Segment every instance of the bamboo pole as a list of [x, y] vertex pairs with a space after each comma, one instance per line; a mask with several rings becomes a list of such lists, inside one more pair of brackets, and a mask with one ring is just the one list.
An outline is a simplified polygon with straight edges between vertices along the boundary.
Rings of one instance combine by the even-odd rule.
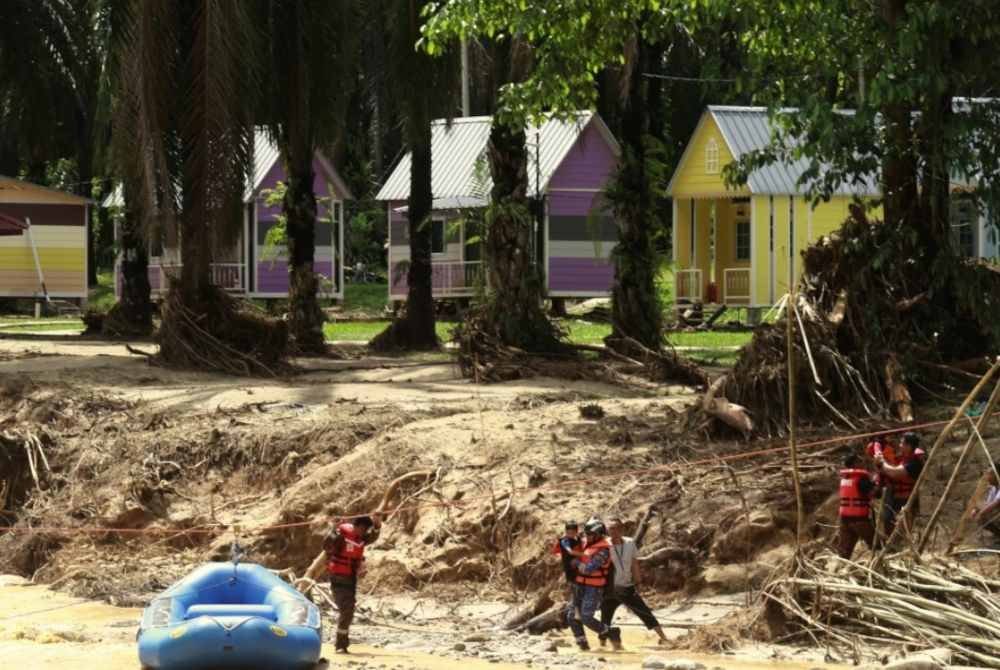
[[[980, 380], [956, 411], [953, 417], [945, 427], [927, 454], [927, 459], [906, 503], [896, 517], [901, 521], [905, 518], [918, 495], [920, 487], [930, 470], [929, 465], [939, 448], [948, 438], [956, 425], [970, 405], [1000, 368], [1000, 357], [998, 357], [994, 364], [990, 369]], [[880, 562], [894, 538], [904, 524], [900, 522], [895, 524], [893, 529], [882, 548], [875, 563]]]
[[797, 316], [797, 307], [795, 301], [794, 272], [792, 268], [794, 264], [790, 262], [788, 306], [785, 313], [786, 321], [786, 329], [788, 384], [789, 434], [789, 447], [791, 459], [792, 474], [796, 501], [796, 535], [795, 540], [796, 556], [799, 555], [801, 538], [803, 529], [803, 502], [800, 482], [796, 438], [797, 411], [796, 402], [796, 377], [794, 347], [794, 320]]
[[977, 440], [978, 436], [984, 428], [1000, 397], [1000, 383], [997, 383], [990, 397], [985, 410], [977, 420], [975, 431], [971, 433], [963, 450], [940, 497], [939, 501], [926, 526], [917, 545], [917, 552], [921, 554], [928, 542], [932, 531], [938, 520], [941, 512], [960, 471]]

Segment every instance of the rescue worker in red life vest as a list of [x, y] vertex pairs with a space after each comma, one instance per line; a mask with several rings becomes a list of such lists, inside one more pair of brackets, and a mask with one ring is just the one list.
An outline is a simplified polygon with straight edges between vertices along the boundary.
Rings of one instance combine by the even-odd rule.
[[[887, 485], [883, 506], [882, 523], [885, 536], [891, 535], [898, 520], [899, 513], [910, 499], [914, 486], [924, 467], [924, 453], [919, 447], [919, 436], [913, 432], [906, 432], [903, 437], [897, 452], [897, 463], [890, 463], [884, 456], [880, 457], [876, 456], [876, 464]], [[903, 531], [910, 532], [913, 518], [918, 511], [919, 499], [914, 499], [903, 521]]]
[[576, 573], [575, 582], [573, 586], [573, 599], [566, 611], [566, 622], [573, 633], [580, 649], [585, 651], [590, 649], [584, 628], [589, 628], [603, 638], [610, 639], [615, 650], [621, 650], [621, 633], [619, 628], [604, 625], [595, 616], [601, 605], [605, 588], [608, 584], [611, 567], [611, 548], [604, 524], [598, 520], [591, 520], [584, 526], [585, 544], [582, 555], [573, 561]]
[[334, 602], [339, 612], [338, 626], [335, 641], [335, 650], [339, 653], [348, 653], [349, 641], [349, 630], [355, 612], [357, 580], [364, 574], [364, 549], [378, 538], [381, 528], [380, 520], [376, 514], [375, 518], [364, 516], [357, 517], [352, 522], [339, 524], [324, 541], [324, 550], [327, 556], [327, 571], [329, 575]]
[[875, 531], [871, 515], [871, 500], [876, 489], [871, 473], [860, 467], [860, 458], [852, 453], [845, 458], [844, 467], [840, 472], [839, 503], [839, 515], [840, 519], [838, 553], [841, 557], [850, 559], [860, 538], [870, 549], [874, 549]]

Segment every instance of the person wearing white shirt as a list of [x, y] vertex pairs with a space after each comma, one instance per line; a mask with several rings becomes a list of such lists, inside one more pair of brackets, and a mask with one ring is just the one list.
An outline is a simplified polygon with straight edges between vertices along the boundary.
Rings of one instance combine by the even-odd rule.
[[665, 644], [667, 639], [657, 619], [638, 592], [638, 588], [641, 584], [641, 574], [637, 556], [638, 551], [636, 541], [623, 535], [624, 530], [621, 518], [612, 518], [607, 525], [611, 543], [611, 559], [613, 566], [613, 583], [605, 592], [601, 607], [601, 621], [606, 627], [610, 625], [619, 606], [624, 605], [640, 619], [647, 629], [655, 631], [658, 635], [660, 644]]

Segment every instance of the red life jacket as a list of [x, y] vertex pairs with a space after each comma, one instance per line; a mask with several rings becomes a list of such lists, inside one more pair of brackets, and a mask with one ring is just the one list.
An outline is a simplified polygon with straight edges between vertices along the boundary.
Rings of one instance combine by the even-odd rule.
[[[917, 481], [908, 474], [904, 469], [904, 479], [892, 479], [892, 492], [896, 500], [908, 500]], [[908, 464], [916, 461], [923, 460], [925, 453], [922, 449], [916, 449], [910, 457], [901, 458], [898, 464], [905, 468]]]
[[[578, 573], [576, 577], [576, 583], [588, 586], [601, 587], [606, 586], [610, 568], [611, 561], [609, 559], [602, 567], [595, 571], [586, 574]], [[580, 559], [581, 564], [585, 564], [592, 560], [602, 549], [606, 549], [610, 551], [611, 545], [605, 537], [596, 542], [587, 545], [583, 551], [583, 555]]]
[[843, 518], [867, 518], [870, 510], [870, 498], [862, 493], [858, 483], [864, 478], [869, 477], [869, 473], [862, 469], [842, 469], [840, 473], [840, 483], [839, 494], [840, 498], [839, 515]]
[[343, 523], [337, 526], [337, 532], [344, 541], [343, 548], [328, 557], [327, 568], [328, 573], [333, 576], [354, 578], [357, 566], [364, 558], [364, 541], [361, 535], [351, 523]]

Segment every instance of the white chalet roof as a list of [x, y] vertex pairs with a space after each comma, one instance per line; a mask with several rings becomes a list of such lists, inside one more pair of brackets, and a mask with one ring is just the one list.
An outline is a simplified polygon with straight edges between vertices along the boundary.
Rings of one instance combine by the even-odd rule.
[[[432, 191], [434, 200], [444, 202], [451, 199], [488, 199], [492, 184], [485, 153], [492, 123], [492, 116], [478, 116], [435, 120], [432, 124]], [[566, 121], [550, 118], [538, 126], [530, 126], [526, 132], [528, 159], [529, 196], [546, 189], [553, 175], [588, 125], [593, 122], [617, 153], [618, 145], [601, 118], [593, 112], [577, 112], [574, 119]], [[408, 152], [396, 166], [376, 197], [379, 201], [400, 201], [409, 198], [411, 157]], [[540, 168], [536, 170], [536, 155]]]

